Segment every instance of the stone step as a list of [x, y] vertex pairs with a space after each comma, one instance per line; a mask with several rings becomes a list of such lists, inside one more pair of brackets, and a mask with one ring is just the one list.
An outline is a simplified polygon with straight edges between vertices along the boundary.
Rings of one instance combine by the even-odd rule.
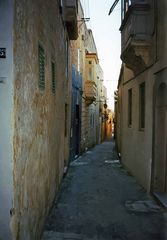
[[158, 202], [165, 208], [167, 209], [167, 193], [157, 192], [153, 192], [153, 195]]
[[86, 237], [80, 234], [72, 233], [65, 233], [50, 231], [45, 231], [43, 235], [42, 240], [96, 240], [96, 238], [92, 239]]

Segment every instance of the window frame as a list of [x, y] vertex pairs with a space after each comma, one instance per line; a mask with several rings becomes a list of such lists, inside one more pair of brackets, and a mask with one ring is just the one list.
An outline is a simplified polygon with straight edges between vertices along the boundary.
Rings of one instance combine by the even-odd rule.
[[146, 94], [146, 89], [145, 85], [146, 86], [145, 82], [143, 82], [139, 84], [139, 130], [141, 131], [145, 129], [145, 110]]
[[128, 127], [132, 127], [132, 105], [133, 95], [132, 88], [131, 88], [129, 89], [128, 90]]
[[68, 133], [68, 105], [69, 104], [65, 103], [64, 112], [65, 116], [64, 114], [65, 117], [64, 122], [64, 136], [67, 137]]

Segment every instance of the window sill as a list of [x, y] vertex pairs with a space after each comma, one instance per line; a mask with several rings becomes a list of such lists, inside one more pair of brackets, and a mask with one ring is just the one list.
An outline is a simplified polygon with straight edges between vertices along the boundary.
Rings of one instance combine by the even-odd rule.
[[145, 128], [139, 128], [139, 129], [140, 132], [144, 132], [145, 130]]

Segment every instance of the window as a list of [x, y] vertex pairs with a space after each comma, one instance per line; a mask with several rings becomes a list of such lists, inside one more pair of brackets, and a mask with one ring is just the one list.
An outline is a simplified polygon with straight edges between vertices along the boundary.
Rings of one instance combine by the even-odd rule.
[[79, 73], [80, 71], [80, 59], [81, 55], [80, 57], [81, 53], [80, 55], [80, 49], [78, 49], [77, 52], [77, 69]]
[[52, 87], [52, 93], [55, 94], [56, 92], [56, 84], [55, 80], [56, 82], [55, 75], [55, 64], [52, 60], [51, 65], [51, 73]]
[[131, 127], [132, 125], [132, 89], [129, 89], [128, 92], [128, 126]]
[[65, 129], [64, 133], [66, 138], [67, 136], [67, 130], [68, 118], [67, 120], [68, 116], [68, 106], [69, 105], [65, 104], [65, 123], [64, 121], [65, 125], [64, 127], [65, 127], [64, 131]]
[[40, 45], [38, 45], [38, 56], [39, 72], [39, 80], [38, 85], [40, 90], [44, 90], [45, 88], [45, 55], [43, 47]]
[[88, 80], [92, 81], [93, 79], [92, 73], [92, 69], [91, 66], [88, 70]]
[[139, 87], [139, 129], [144, 129], [145, 127], [145, 82], [144, 82], [140, 84]]

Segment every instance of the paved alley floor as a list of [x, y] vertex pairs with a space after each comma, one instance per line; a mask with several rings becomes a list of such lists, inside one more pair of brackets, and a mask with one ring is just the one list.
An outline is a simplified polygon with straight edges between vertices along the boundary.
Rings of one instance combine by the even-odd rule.
[[102, 143], [86, 153], [71, 163], [67, 174], [63, 181], [61, 191], [57, 200], [55, 203], [46, 223], [43, 240], [129, 240], [166, 240], [167, 218], [166, 212], [155, 203], [152, 198], [148, 196], [142, 187], [138, 185], [133, 177], [129, 175], [127, 171], [120, 164], [114, 149], [114, 141]]

